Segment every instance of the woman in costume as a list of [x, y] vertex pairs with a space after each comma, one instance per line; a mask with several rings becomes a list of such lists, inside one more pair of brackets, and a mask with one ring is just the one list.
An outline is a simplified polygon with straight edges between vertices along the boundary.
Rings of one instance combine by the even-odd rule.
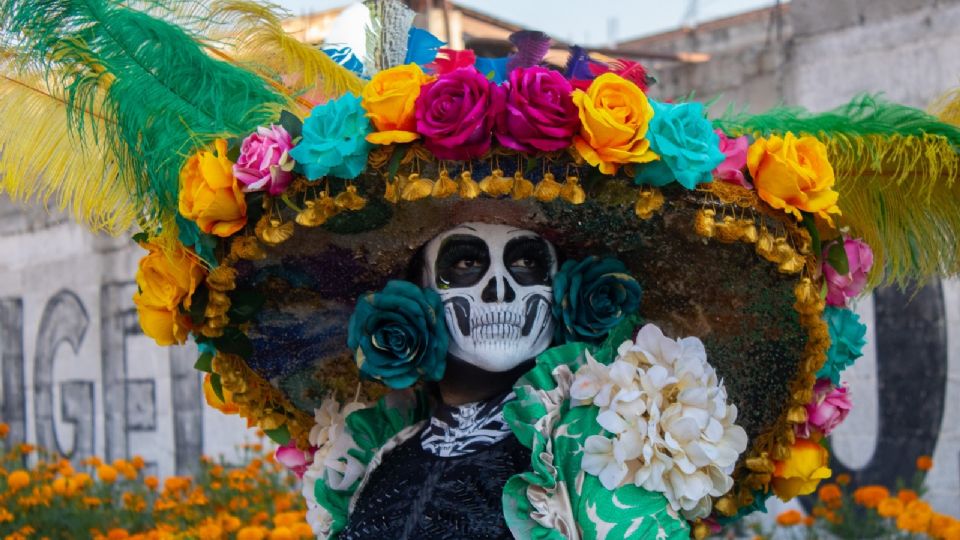
[[793, 109], [708, 120], [701, 104], [650, 100], [642, 67], [627, 62], [601, 63], [576, 48], [562, 71], [541, 66], [550, 39], [533, 31], [515, 34], [516, 53], [505, 59], [478, 58], [468, 51], [440, 50], [436, 39], [410, 26], [414, 15], [397, 1], [372, 2], [368, 49], [362, 60], [337, 50], [342, 63], [285, 35], [273, 10], [240, 1], [201, 5], [154, 2], [135, 8], [108, 0], [75, 2], [9, 0], [0, 9], [8, 73], [0, 83], [0, 172], [5, 192], [22, 198], [56, 194], [93, 228], [121, 232], [138, 223], [136, 239], [148, 252], [138, 267], [136, 303], [143, 331], [163, 346], [195, 339], [214, 406], [229, 403], [281, 445], [277, 457], [301, 475], [313, 530], [323, 538], [698, 538], [757, 509], [774, 493], [784, 500], [811, 492], [830, 472], [823, 440], [850, 410], [840, 373], [860, 355], [864, 330], [848, 303], [871, 286], [957, 273], [959, 129], [951, 100], [940, 107], [941, 118], [866, 96], [820, 116]]

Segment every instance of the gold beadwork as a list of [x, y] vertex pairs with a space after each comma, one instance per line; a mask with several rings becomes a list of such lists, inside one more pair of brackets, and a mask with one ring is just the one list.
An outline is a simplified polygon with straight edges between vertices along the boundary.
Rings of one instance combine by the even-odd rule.
[[315, 227], [323, 224], [331, 217], [340, 211], [335, 201], [324, 191], [314, 200], [308, 200], [304, 202], [305, 207], [304, 210], [298, 213], [295, 219], [296, 223], [306, 227]]
[[415, 173], [411, 173], [408, 177], [402, 188], [401, 197], [404, 201], [416, 201], [427, 197], [432, 193], [433, 187], [433, 182], [427, 179], [421, 178], [419, 174]]
[[562, 185], [556, 181], [554, 176], [551, 172], [547, 172], [536, 186], [533, 193], [533, 196], [540, 201], [547, 202], [554, 200], [560, 195]]
[[356, 186], [348, 185], [345, 190], [336, 196], [335, 203], [338, 208], [346, 210], [355, 211], [362, 209], [366, 204], [367, 200], [357, 193], [357, 189]]
[[456, 193], [458, 188], [457, 184], [449, 175], [448, 170], [444, 169], [440, 171], [438, 179], [434, 183], [431, 194], [432, 197], [437, 198], [446, 198]]
[[279, 219], [270, 217], [266, 213], [257, 223], [255, 227], [255, 232], [258, 238], [267, 245], [276, 246], [292, 237], [294, 230], [294, 223], [291, 221], [283, 222]]
[[582, 187], [580, 186], [578, 177], [574, 175], [568, 175], [560, 191], [560, 197], [572, 204], [577, 205], [584, 203], [586, 198], [586, 194]]
[[521, 171], [518, 170], [514, 175], [513, 185], [510, 193], [511, 197], [516, 200], [524, 199], [530, 197], [534, 191], [534, 186], [532, 182], [524, 177]]
[[715, 222], [714, 218], [716, 214], [715, 210], [708, 208], [701, 208], [696, 213], [694, 221], [694, 230], [699, 235], [706, 238], [713, 238], [715, 231]]
[[500, 197], [509, 194], [513, 188], [514, 180], [503, 176], [503, 171], [498, 168], [492, 170], [491, 174], [480, 181], [479, 187], [482, 192], [492, 197]]
[[480, 188], [477, 182], [472, 177], [472, 172], [464, 170], [459, 177], [458, 193], [461, 198], [466, 199], [473, 199], [479, 196], [480, 192]]
[[663, 207], [665, 200], [660, 190], [654, 188], [652, 189], [645, 189], [640, 191], [639, 195], [634, 207], [634, 211], [638, 218], [645, 220], [650, 219], [659, 209]]

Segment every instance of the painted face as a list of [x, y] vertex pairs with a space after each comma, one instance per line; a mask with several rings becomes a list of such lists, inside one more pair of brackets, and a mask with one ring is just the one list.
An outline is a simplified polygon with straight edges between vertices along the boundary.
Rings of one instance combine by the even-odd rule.
[[488, 371], [497, 372], [507, 371], [543, 352], [549, 345], [553, 334], [552, 303], [552, 279], [557, 269], [556, 253], [552, 245], [535, 233], [510, 226], [480, 223], [465, 223], [438, 235], [425, 246], [424, 285], [435, 289], [443, 299], [447, 326], [451, 338], [449, 352], [455, 357]]

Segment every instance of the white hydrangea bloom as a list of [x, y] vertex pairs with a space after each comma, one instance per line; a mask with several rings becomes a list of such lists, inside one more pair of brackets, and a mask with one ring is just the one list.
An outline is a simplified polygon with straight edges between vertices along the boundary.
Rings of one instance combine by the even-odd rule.
[[732, 472], [739, 457], [747, 448], [746, 432], [736, 424], [737, 408], [727, 402], [726, 390], [707, 360], [704, 346], [698, 338], [689, 337], [676, 340], [665, 337], [657, 326], [649, 324], [641, 329], [634, 341], [626, 341], [619, 347], [616, 359], [606, 367], [587, 354], [587, 363], [577, 373], [571, 389], [571, 396], [578, 405], [594, 404], [600, 409], [596, 420], [611, 436], [591, 436], [585, 441], [582, 467], [587, 473], [597, 476], [607, 489], [614, 489], [629, 482], [650, 491], [663, 493], [674, 510], [681, 511], [687, 519], [706, 517], [712, 509], [712, 498], [724, 495], [733, 485]]

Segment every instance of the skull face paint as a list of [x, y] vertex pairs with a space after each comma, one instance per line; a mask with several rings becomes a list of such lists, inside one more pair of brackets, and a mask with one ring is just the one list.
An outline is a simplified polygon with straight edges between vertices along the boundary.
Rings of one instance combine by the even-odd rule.
[[543, 352], [550, 345], [554, 322], [551, 316], [552, 294], [552, 278], [557, 269], [556, 253], [552, 245], [535, 233], [510, 226], [480, 223], [466, 223], [441, 233], [425, 246], [424, 285], [436, 290], [444, 302], [446, 324], [450, 337], [449, 353], [455, 357], [488, 371], [497, 372], [507, 371]]

